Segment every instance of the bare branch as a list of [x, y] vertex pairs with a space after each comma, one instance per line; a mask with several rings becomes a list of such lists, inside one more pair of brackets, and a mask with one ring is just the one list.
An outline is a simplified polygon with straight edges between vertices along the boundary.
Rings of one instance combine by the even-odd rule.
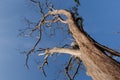
[[47, 2], [45, 3], [47, 8], [51, 11], [55, 10], [54, 9], [54, 7], [52, 3], [47, 0], [44, 0]]
[[[81, 54], [80, 50], [76, 50], [67, 48], [56, 48], [56, 47], [52, 49], [46, 49], [45, 54], [49, 54], [58, 53], [64, 53], [72, 55], [76, 57], [80, 57], [81, 55]], [[39, 57], [41, 54], [38, 54]]]
[[26, 66], [29, 70], [28, 62], [29, 56], [34, 50], [35, 49], [31, 49], [27, 54], [26, 57], [27, 55], [26, 60]]
[[69, 61], [66, 67], [65, 68], [65, 72], [69, 80], [72, 80], [71, 76], [69, 74], [69, 68], [72, 61], [73, 57], [71, 56]]
[[39, 7], [41, 15], [44, 16], [44, 13], [43, 8], [40, 2], [40, 1], [33, 0], [29, 0], [34, 3]]
[[[72, 56], [71, 56], [67, 65], [65, 68], [65, 72], [69, 80], [74, 80], [76, 75], [78, 74], [80, 66], [82, 61]], [[71, 64], [74, 63], [75, 60], [77, 63], [77, 67], [75, 72], [72, 77], [69, 73]]]
[[58, 16], [58, 20], [63, 23], [68, 23], [64, 20], [63, 20], [61, 16]]
[[[42, 33], [41, 27], [45, 22], [46, 20], [45, 19], [50, 15], [54, 15], [63, 14], [69, 18], [69, 16], [72, 16], [69, 11], [65, 10], [55, 10], [48, 12], [45, 16], [44, 13], [42, 10], [42, 8], [40, 2], [34, 1], [36, 0], [30, 0], [35, 3], [36, 3], [39, 7], [41, 11], [40, 12], [42, 13], [43, 17], [32, 31], [33, 33], [36, 29], [37, 30], [39, 31], [39, 37], [32, 49], [27, 53], [26, 64], [26, 65], [29, 69], [27, 62], [28, 63], [29, 56], [33, 51], [34, 53], [34, 51], [36, 47], [39, 43], [41, 39]], [[76, 50], [69, 49], [55, 48], [51, 50], [46, 49], [48, 50], [45, 51], [48, 51], [47, 54], [48, 52], [52, 54], [56, 52], [61, 53], [68, 53], [72, 55], [77, 56], [80, 54], [80, 52]], [[60, 21], [64, 23], [67, 23], [67, 21], [64, 21], [59, 15], [57, 19], [58, 20], [53, 20], [53, 22], [58, 21]], [[78, 52], [79, 54], [77, 54]]]
[[40, 67], [40, 68], [42, 71], [45, 77], [47, 76], [45, 72], [44, 67], [45, 65], [49, 65], [48, 64], [47, 60], [49, 56], [47, 53], [44, 58], [44, 62], [43, 63]]
[[82, 61], [79, 60], [79, 61], [76, 71], [73, 76], [73, 80], [74, 80], [75, 77], [78, 73], [80, 66]]
[[[72, 15], [69, 11], [65, 10], [54, 10], [47, 13], [47, 14], [43, 16], [43, 17], [40, 21], [37, 26], [41, 26], [39, 25], [44, 24], [46, 18], [50, 15], [55, 15], [62, 14], [66, 16], [68, 17], [66, 18], [71, 18], [72, 16]], [[67, 19], [66, 21], [62, 21], [64, 20], [60, 17], [59, 16], [59, 20], [64, 23], [67, 23]]]
[[96, 42], [95, 41], [95, 45], [96, 45], [104, 50], [112, 55], [120, 57], [120, 52], [114, 51], [116, 50], [110, 49], [110, 48], [100, 44]]
[[[97, 63], [97, 59], [98, 61], [102, 61], [103, 60], [98, 56], [95, 55], [101, 53], [102, 55], [102, 49], [103, 51], [104, 49], [103, 54], [105, 50], [106, 51], [110, 53], [115, 53], [115, 55], [119, 55], [114, 52], [115, 51], [108, 50], [108, 47], [106, 50], [106, 47], [98, 45], [96, 43], [85, 31], [84, 33], [83, 26], [80, 24], [78, 24], [79, 22], [82, 23], [82, 19], [80, 18], [78, 18], [78, 23], [74, 21], [76, 20], [72, 13], [70, 11], [64, 10], [54, 10], [52, 5], [50, 9], [48, 2], [47, 4], [47, 1], [49, 0], [46, 0], [46, 5], [49, 9], [50, 10], [47, 14], [43, 14], [46, 12], [43, 9], [43, 7], [40, 2], [35, 0], [30, 0], [39, 6], [41, 15], [42, 15], [42, 18], [38, 23], [35, 28], [32, 32], [34, 32], [34, 30], [38, 30], [39, 32], [39, 37], [38, 39], [31, 50], [28, 52], [26, 60], [26, 65], [28, 68], [28, 63], [27, 65], [28, 59], [30, 54], [35, 51], [36, 47], [40, 41], [41, 39], [42, 32], [41, 27], [44, 25], [46, 25], [46, 23], [50, 23], [55, 22], [55, 23], [59, 21], [63, 23], [68, 23], [69, 29], [71, 32], [73, 37], [79, 45], [75, 44], [74, 43], [71, 47], [73, 48], [56, 48], [56, 47], [52, 49], [45, 49], [44, 52], [46, 53], [42, 54], [38, 54], [38, 56], [45, 55], [43, 64], [42, 64], [40, 68], [45, 76], [46, 76], [46, 74], [44, 70], [44, 66], [49, 63], [47, 61], [47, 60], [50, 54], [51, 55], [55, 53], [61, 53], [59, 54], [64, 53], [69, 54], [73, 56], [81, 58], [84, 62], [85, 66], [87, 67], [89, 74], [90, 75], [94, 78], [97, 78], [90, 72], [89, 71], [92, 69], [93, 71], [93, 73], [97, 73], [101, 71], [101, 72], [106, 74], [107, 72], [109, 76], [109, 73], [111, 73], [111, 71], [104, 69], [98, 66], [100, 65], [100, 64], [104, 66], [105, 68], [108, 67], [112, 67], [111, 65], [116, 63], [114, 63], [114, 62], [108, 58], [105, 57], [107, 56], [101, 55], [104, 59], [103, 59], [106, 63], [107, 62], [111, 64], [109, 65], [105, 65], [101, 63]], [[78, 66], [76, 71], [73, 76], [74, 77], [69, 76], [68, 72], [70, 64], [71, 64], [72, 60], [72, 58], [70, 58], [69, 62], [66, 68], [66, 73], [67, 73], [70, 80], [73, 80], [78, 72], [79, 66], [80, 68], [80, 63], [78, 63]], [[117, 68], [116, 64], [114, 69], [113, 67], [113, 70], [117, 70], [119, 69], [119, 65]], [[67, 19], [62, 19], [61, 14], [67, 17]], [[46, 20], [50, 18], [52, 18], [48, 16], [52, 15], [53, 18], [50, 20]], [[94, 70], [92, 67], [91, 69], [91, 64], [96, 67]], [[102, 76], [104, 76], [104, 74], [102, 75], [98, 75], [98, 78]], [[82, 51], [84, 54], [82, 58], [81, 57], [82, 52], [81, 54]], [[87, 57], [89, 59], [84, 59]], [[116, 73], [114, 74], [120, 74], [118, 73], [120, 72]], [[80, 49], [81, 46], [81, 51]], [[105, 77], [107, 78], [106, 75]], [[89, 66], [90, 64], [90, 68]], [[92, 54], [89, 54], [90, 53]], [[109, 60], [111, 61], [108, 61]], [[95, 63], [97, 64], [94, 64]]]
[[28, 63], [29, 55], [33, 52], [34, 52], [36, 47], [39, 43], [40, 42], [42, 33], [40, 29], [39, 30], [39, 35], [38, 39], [32, 49], [28, 52], [26, 56], [27, 56], [26, 60], [26, 64], [27, 68], [29, 68]]

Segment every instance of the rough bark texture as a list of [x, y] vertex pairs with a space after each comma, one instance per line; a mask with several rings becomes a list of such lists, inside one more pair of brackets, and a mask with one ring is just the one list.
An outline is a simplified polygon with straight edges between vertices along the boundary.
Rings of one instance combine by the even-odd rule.
[[62, 14], [66, 16], [67, 16], [68, 19], [64, 22], [67, 23], [70, 30], [72, 34], [72, 35], [76, 41], [79, 46], [80, 50], [80, 55], [79, 52], [75, 54], [79, 54], [76, 56], [79, 57], [83, 62], [83, 63], [85, 66], [87, 70], [87, 74], [92, 77], [93, 80], [120, 80], [120, 63], [117, 62], [111, 58], [106, 55], [99, 47], [95, 46], [94, 42], [90, 40], [88, 36], [84, 33], [86, 32], [81, 31], [78, 27], [72, 14], [73, 13], [68, 12], [70, 11], [62, 10], [55, 10], [53, 11], [48, 13], [46, 16], [48, 15], [55, 14]]
[[90, 39], [89, 41], [89, 38], [83, 33], [85, 32], [80, 31], [74, 21], [74, 18], [71, 16], [73, 15], [69, 16], [68, 21], [69, 28], [73, 35], [73, 36], [78, 44], [80, 48], [81, 54], [82, 52], [81, 57], [81, 59], [86, 67], [87, 69], [87, 74], [93, 78], [93, 80], [120, 80], [120, 64], [107, 56], [98, 48], [95, 46], [93, 42], [92, 43]]

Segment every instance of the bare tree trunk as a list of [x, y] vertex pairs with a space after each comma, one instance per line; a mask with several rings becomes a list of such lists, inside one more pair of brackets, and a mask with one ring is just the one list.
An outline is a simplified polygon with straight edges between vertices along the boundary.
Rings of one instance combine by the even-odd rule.
[[[72, 34], [72, 35], [76, 41], [80, 49], [78, 53], [78, 50], [77, 52], [71, 51], [70, 52], [72, 52], [71, 55], [73, 52], [73, 56], [74, 55], [80, 58], [83, 62], [87, 70], [87, 74], [92, 77], [93, 80], [120, 80], [120, 63], [119, 63], [106, 55], [99, 47], [95, 46], [94, 42], [90, 40], [88, 36], [84, 33], [86, 32], [81, 31], [78, 27], [73, 16], [69, 11], [63, 10], [55, 10], [50, 12], [44, 16], [43, 20], [44, 22], [44, 18], [48, 16], [49, 15], [54, 14], [54, 15], [58, 14], [62, 14], [66, 16], [67, 16], [68, 19], [65, 21], [61, 20], [63, 19], [58, 19], [62, 22], [67, 23]], [[55, 48], [52, 51], [51, 49], [51, 53], [58, 52], [62, 52], [62, 51], [59, 51], [59, 49]], [[69, 50], [67, 48], [66, 52], [68, 52], [69, 54]], [[63, 52], [64, 52], [65, 52], [65, 51], [64, 49]], [[50, 53], [50, 50], [49, 51]]]
[[93, 42], [91, 42], [91, 40], [86, 36], [84, 32], [80, 31], [76, 25], [72, 16], [70, 17], [72, 18], [68, 19], [68, 23], [70, 31], [72, 32], [73, 36], [78, 44], [80, 48], [81, 55], [80, 57], [87, 69], [87, 74], [93, 78], [93, 80], [120, 80], [120, 64], [107, 56], [97, 47], [95, 46]]

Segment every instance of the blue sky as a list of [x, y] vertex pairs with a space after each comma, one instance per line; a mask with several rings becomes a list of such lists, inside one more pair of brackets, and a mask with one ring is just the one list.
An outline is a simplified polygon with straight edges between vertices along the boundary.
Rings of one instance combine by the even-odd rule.
[[[0, 80], [53, 80], [54, 75], [51, 75], [55, 73], [51, 71], [57, 71], [57, 70], [53, 68], [57, 68], [56, 67], [59, 69], [61, 67], [56, 64], [56, 65], [53, 63], [50, 63], [55, 65], [53, 66], [49, 65], [49, 67], [47, 67], [48, 73], [49, 73], [48, 78], [44, 78], [40, 71], [37, 68], [35, 63], [34, 62], [34, 58], [32, 58], [32, 59], [29, 65], [30, 65], [30, 69], [28, 70], [25, 66], [25, 55], [19, 53], [18, 49], [24, 50], [31, 47], [28, 46], [31, 46], [31, 40], [27, 38], [24, 38], [18, 37], [19, 31], [17, 30], [24, 28], [25, 24], [24, 19], [24, 17], [26, 17], [33, 20], [33, 21], [36, 20], [37, 21], [39, 19], [35, 9], [31, 5], [28, 0], [1, 0], [0, 5]], [[80, 6], [79, 11], [80, 15], [82, 15], [84, 19], [84, 27], [85, 29], [94, 39], [103, 44], [119, 51], [120, 51], [120, 34], [115, 34], [118, 32], [120, 32], [120, 0], [81, 0], [81, 8]], [[55, 1], [56, 5], [54, 5], [58, 8], [66, 8], [71, 7], [69, 6], [73, 4], [72, 1], [72, 0], [68, 2], [63, 0], [60, 0], [59, 4], [57, 1], [58, 0], [53, 0], [51, 1]], [[60, 62], [63, 56], [59, 56], [61, 57], [56, 61]], [[83, 76], [82, 77], [78, 77], [84, 79], [85, 77]], [[65, 7], [63, 3], [63, 1], [65, 3]], [[91, 80], [86, 78], [85, 80]], [[67, 57], [64, 59], [68, 59]], [[80, 74], [83, 75], [81, 72]]]

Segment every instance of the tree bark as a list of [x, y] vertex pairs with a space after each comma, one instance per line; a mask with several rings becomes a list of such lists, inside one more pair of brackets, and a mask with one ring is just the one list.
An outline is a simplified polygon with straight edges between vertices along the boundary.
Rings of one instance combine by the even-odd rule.
[[114, 60], [105, 55], [99, 48], [95, 46], [93, 42], [91, 42], [91, 40], [86, 36], [84, 32], [80, 31], [75, 23], [74, 19], [71, 13], [71, 18], [69, 15], [68, 22], [69, 28], [73, 35], [73, 36], [78, 44], [80, 48], [81, 54], [81, 59], [86, 67], [87, 69], [87, 74], [93, 78], [93, 80], [120, 80], [120, 64]]
[[79, 57], [81, 59], [87, 70], [87, 74], [92, 77], [93, 80], [120, 80], [120, 63], [119, 63], [106, 55], [101, 49], [96, 46], [95, 46], [94, 42], [89, 39], [89, 37], [87, 37], [85, 33], [79, 29], [72, 14], [73, 13], [68, 12], [70, 11], [62, 10], [55, 10], [51, 12], [50, 12], [45, 16], [48, 16], [50, 14], [62, 14], [66, 16], [67, 16], [68, 20], [67, 18], [66, 23], [67, 23], [70, 30], [72, 34], [72, 35], [78, 44], [78, 45], [80, 49], [80, 51], [79, 49], [80, 53], [78, 52], [79, 53], [75, 53], [79, 55], [76, 56]]

